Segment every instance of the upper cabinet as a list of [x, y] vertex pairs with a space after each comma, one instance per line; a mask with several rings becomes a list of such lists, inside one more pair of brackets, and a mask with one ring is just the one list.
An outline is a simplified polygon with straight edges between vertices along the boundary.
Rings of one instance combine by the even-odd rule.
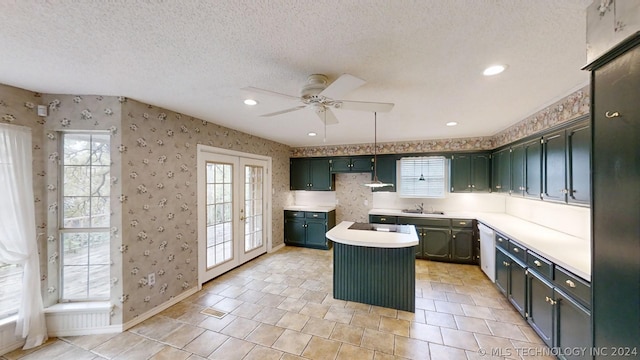
[[525, 197], [540, 199], [542, 194], [542, 146], [541, 139], [536, 139], [523, 143], [524, 151], [524, 188], [523, 192]]
[[591, 196], [590, 175], [590, 167], [591, 159], [590, 155], [591, 149], [591, 129], [589, 121], [572, 127], [566, 130], [567, 162], [567, 177], [568, 195], [567, 202], [577, 204], [589, 205]]
[[[372, 188], [372, 192], [396, 192], [397, 182], [397, 161], [398, 157], [395, 155], [377, 155], [375, 165], [375, 169], [378, 178], [381, 182], [386, 183], [393, 184], [393, 186], [382, 187], [378, 188]], [[372, 172], [372, 180], [374, 175]]]
[[334, 190], [334, 178], [331, 174], [330, 169], [330, 162], [329, 158], [292, 158], [290, 161], [290, 190], [304, 190], [327, 191]]
[[520, 144], [512, 147], [511, 150], [511, 184], [512, 194], [523, 196], [525, 192], [526, 188], [525, 179], [525, 151], [524, 144]]
[[331, 165], [330, 169], [331, 173], [364, 172], [369, 172], [373, 171], [374, 157], [372, 156], [358, 156], [356, 157], [335, 157], [330, 159]]
[[566, 201], [566, 195], [568, 192], [566, 185], [566, 158], [565, 154], [566, 144], [565, 130], [563, 129], [543, 136], [543, 189], [542, 196], [544, 200], [562, 202]]
[[511, 149], [507, 148], [493, 153], [492, 156], [492, 192], [511, 193]]
[[451, 157], [450, 172], [450, 192], [490, 192], [490, 159], [489, 154], [482, 153], [480, 154], [456, 154]]

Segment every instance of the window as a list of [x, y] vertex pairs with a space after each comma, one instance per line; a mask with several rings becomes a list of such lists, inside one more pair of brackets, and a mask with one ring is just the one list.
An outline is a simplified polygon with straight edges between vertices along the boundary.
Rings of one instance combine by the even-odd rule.
[[21, 289], [23, 285], [23, 271], [21, 266], [13, 264], [7, 264], [0, 262], [0, 289], [3, 289], [0, 292], [0, 319], [16, 314], [21, 300]]
[[399, 196], [405, 198], [444, 198], [445, 190], [445, 157], [436, 156], [430, 157], [415, 157], [401, 158], [400, 163], [400, 177]]
[[109, 231], [110, 217], [110, 139], [108, 134], [96, 133], [64, 133], [62, 137], [61, 168], [61, 208], [59, 224], [61, 251], [61, 300], [66, 301], [89, 300], [105, 300], [109, 298], [110, 248], [110, 235]]

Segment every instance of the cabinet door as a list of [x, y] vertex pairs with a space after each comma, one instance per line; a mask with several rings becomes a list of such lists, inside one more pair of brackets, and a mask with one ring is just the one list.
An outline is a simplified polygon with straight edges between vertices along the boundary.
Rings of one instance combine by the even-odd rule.
[[[591, 316], [590, 311], [580, 305], [570, 297], [561, 292], [556, 290], [555, 295], [556, 305], [557, 331], [555, 339], [555, 345], [557, 348], [588, 349], [592, 348]], [[592, 359], [588, 351], [584, 354], [568, 354], [559, 356], [560, 359], [573, 360], [583, 360]]]
[[415, 255], [417, 259], [423, 259], [425, 258], [424, 249], [424, 240], [425, 242], [424, 235], [425, 231], [424, 228], [420, 227], [416, 227], [416, 231], [418, 236], [419, 244], [415, 246]]
[[295, 158], [290, 160], [290, 190], [306, 190], [309, 185], [309, 159]]
[[451, 235], [449, 229], [424, 227], [423, 230], [424, 243], [423, 248], [424, 257], [431, 260], [449, 260], [450, 256], [450, 239]]
[[330, 164], [329, 159], [309, 159], [309, 175], [310, 183], [309, 190], [332, 190], [332, 176], [330, 170]]
[[524, 179], [525, 169], [525, 151], [523, 145], [513, 146], [511, 157], [512, 155], [511, 172], [511, 184], [512, 194], [516, 194], [524, 197], [525, 183]]
[[567, 175], [568, 201], [569, 203], [589, 205], [590, 201], [590, 158], [591, 136], [591, 128], [588, 122], [569, 129], [567, 129]]
[[474, 251], [473, 230], [466, 230], [453, 230], [451, 238], [452, 243], [451, 246], [451, 257], [453, 261], [469, 263], [474, 263], [474, 256], [473, 258]]
[[472, 174], [472, 178], [471, 183], [473, 192], [490, 192], [490, 159], [488, 154], [477, 154], [472, 156], [471, 161]]
[[295, 245], [305, 245], [305, 235], [306, 231], [305, 225], [305, 221], [302, 219], [285, 218], [285, 223], [284, 233], [285, 237], [285, 243]]
[[541, 170], [542, 149], [540, 140], [535, 140], [524, 144], [525, 160], [525, 187], [524, 191], [526, 197], [535, 198], [540, 199], [542, 191], [541, 186], [542, 173]]
[[511, 260], [503, 251], [496, 247], [496, 254], [495, 261], [496, 259], [495, 274], [495, 283], [499, 290], [503, 295], [507, 296], [508, 287], [509, 281], [509, 268]]
[[543, 136], [543, 199], [558, 202], [566, 202], [567, 187], [566, 186], [566, 157], [565, 153], [566, 145], [565, 129]]
[[369, 172], [373, 171], [373, 157], [371, 156], [366, 156], [362, 157], [352, 157], [351, 160], [351, 172]]
[[528, 288], [528, 312], [527, 320], [532, 327], [548, 347], [554, 347], [554, 342], [553, 342], [555, 321], [554, 320], [554, 293], [552, 285], [548, 284], [542, 277], [533, 271], [529, 271], [527, 276]]
[[326, 237], [327, 227], [325, 221], [307, 220], [306, 225], [306, 245], [310, 247], [323, 248], [327, 248], [327, 241]]
[[471, 159], [469, 155], [453, 155], [451, 161], [451, 169], [450, 173], [451, 177], [450, 181], [451, 185], [451, 192], [471, 192]]
[[349, 157], [335, 157], [331, 159], [331, 166], [330, 171], [333, 173], [339, 173], [350, 172], [351, 168], [351, 158]]
[[[396, 188], [397, 174], [396, 176], [397, 159], [395, 155], [384, 155], [380, 156], [377, 156], [375, 167], [376, 172], [379, 180], [384, 183], [389, 183], [394, 185], [380, 188], [371, 188], [375, 192], [379, 191], [384, 192], [395, 192]], [[372, 172], [372, 180], [374, 175]]]
[[526, 308], [527, 281], [525, 267], [512, 259], [509, 268], [509, 276], [508, 299], [520, 314], [524, 317]]
[[499, 169], [500, 187], [501, 185], [500, 192], [503, 193], [511, 193], [511, 186], [510, 182], [511, 174], [511, 149], [506, 149], [501, 151], [501, 155], [499, 159]]

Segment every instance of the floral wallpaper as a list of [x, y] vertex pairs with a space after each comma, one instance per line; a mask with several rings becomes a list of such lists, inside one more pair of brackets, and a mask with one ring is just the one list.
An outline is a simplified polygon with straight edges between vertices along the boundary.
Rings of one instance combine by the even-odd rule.
[[[589, 113], [590, 102], [589, 87], [585, 87], [569, 95], [557, 102], [491, 137], [484, 137], [449, 139], [423, 140], [396, 142], [378, 143], [377, 153], [382, 154], [392, 153], [442, 152], [490, 150], [534, 134], [559, 124]], [[369, 144], [340, 145], [332, 146], [308, 147], [292, 148], [291, 157], [339, 156], [344, 155], [362, 155], [373, 154], [373, 143]]]
[[356, 174], [345, 173], [335, 174], [336, 190], [336, 197], [339, 201], [336, 205], [336, 223], [343, 221], [368, 222], [368, 213], [371, 208], [373, 200], [373, 194], [370, 188], [362, 185], [371, 181], [371, 173], [354, 173]]

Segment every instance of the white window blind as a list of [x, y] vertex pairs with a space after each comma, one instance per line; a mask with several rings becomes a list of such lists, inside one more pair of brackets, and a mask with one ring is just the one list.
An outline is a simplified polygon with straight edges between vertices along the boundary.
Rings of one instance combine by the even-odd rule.
[[401, 158], [400, 163], [400, 197], [407, 198], [444, 198], [445, 192], [445, 166], [446, 162], [444, 157], [436, 156], [430, 157], [413, 157]]

